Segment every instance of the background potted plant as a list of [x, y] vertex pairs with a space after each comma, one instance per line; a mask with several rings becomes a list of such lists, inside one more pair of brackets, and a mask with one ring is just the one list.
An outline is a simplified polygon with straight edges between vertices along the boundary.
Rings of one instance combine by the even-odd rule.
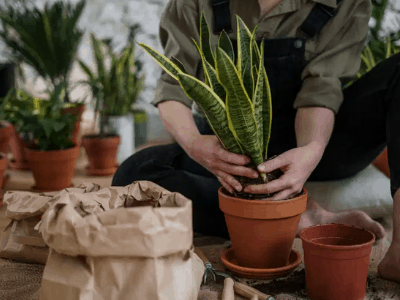
[[70, 114], [64, 114], [62, 111], [65, 94], [65, 83], [61, 83], [55, 87], [54, 91], [49, 93], [49, 100], [40, 100], [38, 107], [34, 114], [24, 115], [22, 124], [20, 131], [28, 136], [26, 143], [27, 147], [26, 152], [28, 162], [33, 174], [36, 184], [33, 188], [36, 191], [56, 191], [71, 187], [75, 168], [75, 164], [79, 154], [79, 147], [72, 142], [72, 131], [75, 123], [78, 116], [74, 116]]
[[26, 147], [21, 129], [24, 125], [25, 118], [33, 114], [35, 109], [35, 99], [25, 91], [12, 89], [3, 100], [0, 110], [0, 118], [9, 122], [14, 126], [9, 144], [13, 155], [13, 158], [10, 163], [11, 168], [19, 170], [28, 170], [29, 168], [28, 162], [26, 158], [26, 153], [25, 149]]
[[[66, 104], [63, 113], [71, 113], [80, 117], [84, 108], [83, 104], [70, 103], [70, 98], [69, 94], [71, 90], [69, 79], [71, 70], [76, 57], [77, 50], [83, 36], [83, 32], [77, 28], [77, 24], [87, 1], [81, 0], [76, 5], [61, 0], [51, 3], [46, 3], [43, 10], [40, 9], [33, 4], [16, 6], [14, 5], [5, 5], [2, 11], [0, 11], [0, 18], [3, 28], [0, 32], [0, 37], [5, 44], [11, 51], [11, 59], [18, 67], [21, 77], [25, 78], [20, 64], [24, 63], [31, 67], [45, 80], [48, 90], [53, 90], [58, 85], [62, 83], [66, 85], [64, 101]], [[79, 119], [74, 129], [73, 139], [76, 143], [79, 131]]]
[[[128, 45], [118, 55], [113, 52], [110, 41], [100, 41], [92, 33], [91, 38], [97, 69], [95, 74], [90, 69], [83, 61], [79, 61], [82, 68], [88, 76], [88, 80], [80, 83], [87, 84], [90, 88], [95, 104], [95, 111], [99, 113], [100, 122], [100, 129], [99, 134], [92, 136], [85, 136], [83, 139], [83, 144], [89, 158], [89, 166], [87, 170], [89, 175], [111, 175], [115, 172], [117, 163], [115, 157], [119, 142], [121, 141], [120, 151], [118, 153], [118, 161], [121, 162], [134, 153], [134, 132], [133, 105], [137, 100], [143, 88], [144, 80], [144, 76], [138, 74], [139, 72], [137, 68], [138, 64], [134, 57], [134, 34], [130, 34]], [[135, 31], [138, 27], [132, 26], [131, 32]], [[106, 66], [109, 61], [109, 67]]]
[[[208, 122], [223, 146], [231, 152], [249, 156], [252, 160], [251, 167], [257, 170], [256, 166], [268, 159], [267, 152], [271, 129], [271, 98], [268, 80], [264, 65], [264, 48], [263, 43], [259, 47], [255, 39], [257, 27], [252, 34], [238, 15], [237, 18], [238, 59], [235, 66], [233, 46], [225, 31], [220, 35], [219, 44], [213, 52], [210, 45], [210, 32], [203, 13], [200, 24], [200, 46], [194, 41], [201, 57], [205, 74], [205, 83], [192, 76], [185, 73], [183, 65], [177, 60], [172, 61], [146, 45], [140, 44], [159, 64], [167, 73], [178, 81], [186, 94], [202, 108]], [[255, 195], [240, 193], [231, 194], [221, 187], [219, 191], [220, 208], [224, 213], [236, 260], [239, 265], [251, 268], [275, 268], [285, 266], [288, 261], [301, 213], [306, 209], [307, 195], [305, 190], [295, 198], [282, 201], [268, 201], [269, 195], [260, 195], [264, 200], [253, 200]], [[260, 173], [259, 178], [253, 180], [249, 178], [238, 178], [243, 186], [263, 183], [278, 178], [282, 173], [279, 169], [269, 174]]]

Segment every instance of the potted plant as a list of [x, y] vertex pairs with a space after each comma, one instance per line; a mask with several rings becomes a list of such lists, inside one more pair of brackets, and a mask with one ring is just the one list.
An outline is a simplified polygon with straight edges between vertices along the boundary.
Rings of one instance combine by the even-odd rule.
[[[220, 36], [218, 45], [213, 52], [210, 46], [210, 32], [203, 13], [200, 25], [200, 45], [194, 40], [202, 61], [205, 75], [205, 83], [186, 73], [183, 65], [176, 58], [172, 61], [146, 45], [140, 44], [170, 76], [178, 81], [186, 94], [200, 106], [204, 113], [208, 122], [223, 146], [230, 152], [249, 156], [253, 160], [249, 166], [256, 170], [258, 165], [268, 159], [268, 146], [271, 129], [271, 99], [268, 80], [264, 65], [264, 42], [259, 46], [255, 39], [257, 27], [252, 34], [242, 20], [237, 15], [237, 28], [238, 50], [237, 64], [234, 63], [234, 53], [231, 41], [224, 31]], [[259, 195], [263, 200], [254, 200], [257, 196], [241, 192], [232, 195], [222, 187], [218, 190], [220, 207], [224, 213], [236, 260], [239, 265], [251, 268], [273, 268], [282, 267], [287, 264], [301, 214], [306, 209], [307, 195], [305, 190], [299, 195], [292, 199], [281, 201], [268, 201], [269, 195]], [[242, 186], [264, 183], [275, 179], [282, 175], [280, 169], [268, 174], [261, 173], [258, 179], [239, 177]]]
[[[52, 3], [46, 3], [43, 10], [39, 9], [35, 4], [25, 5], [25, 1], [21, 1], [23, 5], [18, 6], [14, 5], [5, 5], [0, 12], [0, 18], [3, 28], [0, 32], [0, 37], [5, 44], [11, 51], [11, 59], [17, 66], [23, 78], [24, 76], [22, 69], [21, 64], [24, 63], [32, 67], [38, 75], [42, 77], [45, 81], [49, 90], [53, 90], [58, 85], [62, 83], [66, 83], [66, 88], [64, 100], [67, 104], [64, 113], [71, 113], [80, 116], [84, 107], [82, 103], [72, 104], [69, 95], [71, 90], [69, 78], [79, 45], [83, 36], [83, 31], [77, 28], [77, 24], [87, 1], [81, 0], [77, 4], [65, 3], [65, 1], [58, 0]], [[75, 127], [74, 134], [72, 139], [76, 142], [79, 131], [79, 119]], [[74, 108], [69, 108], [72, 106], [77, 106]]]
[[13, 155], [13, 158], [10, 163], [10, 167], [13, 169], [22, 170], [28, 170], [29, 168], [28, 162], [26, 158], [26, 152], [25, 150], [26, 146], [20, 130], [24, 124], [25, 116], [29, 116], [33, 114], [35, 109], [35, 99], [22, 90], [16, 90], [12, 89], [3, 100], [0, 110], [0, 118], [9, 122], [13, 125], [13, 130], [9, 144]]
[[32, 189], [36, 191], [56, 191], [71, 187], [75, 168], [75, 164], [79, 154], [79, 147], [73, 143], [71, 137], [75, 122], [78, 117], [70, 114], [62, 114], [63, 100], [66, 94], [65, 89], [66, 84], [61, 83], [50, 94], [50, 100], [45, 100], [41, 99], [39, 105], [39, 109], [32, 114], [24, 116], [23, 124], [19, 130], [28, 136], [26, 153], [30, 169], [32, 170], [36, 185]]
[[[89, 164], [87, 171], [89, 175], [113, 175], [116, 169], [117, 163], [115, 156], [118, 150], [118, 146], [121, 140], [120, 150], [118, 153], [118, 161], [121, 162], [134, 153], [134, 138], [133, 105], [138, 98], [143, 87], [144, 77], [139, 75], [135, 68], [137, 65], [134, 58], [134, 47], [133, 38], [130, 38], [127, 46], [125, 46], [119, 55], [113, 53], [110, 41], [100, 41], [92, 34], [91, 39], [96, 62], [97, 72], [93, 73], [90, 69], [83, 61], [79, 61], [82, 68], [88, 76], [89, 80], [81, 82], [90, 87], [95, 103], [95, 111], [100, 113], [100, 129], [99, 134], [91, 136], [85, 136], [82, 143], [86, 151], [89, 158]], [[111, 65], [107, 68], [105, 65], [108, 60]], [[106, 55], [102, 51], [105, 47]]]

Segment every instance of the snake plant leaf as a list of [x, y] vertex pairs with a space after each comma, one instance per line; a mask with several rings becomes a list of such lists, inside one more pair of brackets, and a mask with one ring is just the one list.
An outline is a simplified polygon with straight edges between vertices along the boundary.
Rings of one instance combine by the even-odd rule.
[[187, 73], [185, 68], [181, 61], [179, 61], [176, 57], [172, 57], [171, 60], [171, 62], [175, 64], [183, 73]]
[[260, 60], [260, 51], [257, 42], [256, 36], [258, 28], [258, 25], [256, 25], [253, 31], [251, 39], [251, 57], [252, 63], [251, 61], [252, 66], [256, 66], [258, 68]]
[[229, 129], [227, 116], [224, 103], [213, 90], [195, 77], [182, 73], [177, 75], [179, 81], [182, 88], [188, 97], [195, 101], [206, 113], [206, 116], [212, 129], [218, 137], [226, 149], [237, 154], [243, 154], [241, 149], [232, 133]]
[[207, 22], [204, 11], [203, 11], [201, 15], [200, 22], [200, 47], [202, 52], [203, 52], [206, 59], [213, 67], [215, 64], [214, 57], [211, 46], [210, 35], [210, 29]]
[[265, 93], [266, 89], [265, 88], [265, 79], [264, 74], [262, 69], [264, 61], [263, 62], [264, 45], [262, 42], [261, 47], [261, 51], [262, 57], [259, 63], [257, 78], [255, 91], [253, 99], [254, 111], [255, 117], [257, 124], [259, 136], [258, 137], [260, 141], [261, 149], [264, 149], [264, 136], [263, 119], [264, 121], [263, 114], [263, 103], [267, 96]]
[[248, 28], [243, 21], [238, 15], [237, 17], [237, 34], [238, 54], [238, 58], [237, 67], [238, 71], [241, 76], [245, 88], [249, 98], [251, 99], [252, 97], [254, 86], [254, 79], [252, 74], [252, 70], [251, 45], [252, 35]]
[[227, 93], [226, 111], [227, 113], [230, 129], [238, 139], [240, 143], [250, 155], [254, 163], [259, 166], [263, 161], [262, 148], [261, 148], [257, 124], [255, 117], [253, 104], [246, 91], [237, 69], [232, 61], [224, 51], [217, 46], [217, 55], [216, 59], [217, 67], [217, 72], [219, 80], [225, 88]]
[[226, 52], [232, 61], [235, 61], [235, 55], [233, 47], [232, 42], [225, 30], [223, 30], [219, 37], [218, 46]]
[[271, 134], [272, 120], [272, 99], [270, 86], [267, 74], [265, 69], [264, 62], [264, 40], [261, 45], [262, 53], [260, 63], [260, 69], [262, 72], [262, 76], [264, 80], [263, 89], [262, 113], [263, 119], [263, 151], [265, 161], [268, 157], [268, 148]]
[[224, 87], [219, 83], [216, 71], [210, 63], [205, 59], [204, 55], [199, 46], [195, 40], [193, 40], [194, 43], [201, 57], [205, 76], [207, 85], [211, 87], [214, 92], [219, 96], [219, 98], [225, 101], [226, 95], [226, 93]]
[[182, 73], [181, 69], [177, 66], [169, 59], [165, 56], [161, 54], [157, 51], [146, 45], [141, 43], [137, 43], [161, 66], [161, 67], [172, 77], [177, 80], [178, 80], [177, 74], [178, 76], [181, 72]]

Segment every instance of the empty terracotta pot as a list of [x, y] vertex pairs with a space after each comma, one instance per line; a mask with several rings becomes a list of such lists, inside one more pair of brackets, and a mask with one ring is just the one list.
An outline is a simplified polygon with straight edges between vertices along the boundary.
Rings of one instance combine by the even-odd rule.
[[89, 161], [89, 165], [87, 168], [87, 174], [90, 176], [109, 176], [114, 174], [117, 168], [117, 164], [116, 157], [118, 149], [120, 142], [120, 137], [118, 136], [103, 137], [95, 136], [85, 136], [82, 140], [82, 144], [87, 154]]
[[75, 168], [75, 164], [79, 155], [79, 147], [75, 145], [75, 147], [63, 150], [49, 151], [42, 151], [27, 149], [27, 158], [35, 180], [36, 185], [32, 189], [43, 192], [46, 191], [57, 191], [62, 190], [71, 186]]
[[388, 162], [388, 157], [387, 148], [385, 148], [383, 152], [374, 160], [373, 165], [376, 167], [388, 177], [390, 178], [390, 172]]
[[85, 105], [83, 104], [77, 104], [77, 105], [70, 107], [64, 108], [62, 109], [62, 113], [65, 114], [69, 113], [74, 116], [78, 116], [78, 119], [75, 124], [71, 139], [74, 144], [77, 145], [79, 144], [79, 138], [80, 124], [82, 117], [82, 115], [85, 109]]
[[219, 191], [219, 207], [224, 213], [227, 226], [234, 251], [236, 263], [243, 267], [264, 269], [271, 268], [279, 268], [287, 265], [289, 261], [289, 257], [296, 234], [301, 213], [305, 211], [307, 203], [307, 192], [303, 189], [303, 194], [295, 198], [281, 201], [257, 200], [249, 200], [232, 197], [227, 195], [224, 188], [222, 186]]
[[10, 149], [9, 142], [12, 136], [14, 129], [14, 128], [11, 123], [5, 121], [1, 121], [0, 124], [0, 153], [4, 153], [7, 155]]
[[26, 156], [26, 146], [21, 137], [19, 133], [16, 132], [14, 127], [12, 136], [9, 143], [13, 155], [13, 159], [10, 164], [10, 168], [17, 170], [27, 170], [29, 169], [29, 165]]
[[374, 234], [369, 231], [346, 225], [334, 224], [326, 224], [307, 228], [303, 230], [300, 235], [302, 241], [304, 252], [304, 258], [306, 277], [306, 285], [308, 297], [313, 300], [334, 300], [338, 299], [349, 300], [360, 300], [364, 299], [366, 287], [370, 254], [375, 238]]

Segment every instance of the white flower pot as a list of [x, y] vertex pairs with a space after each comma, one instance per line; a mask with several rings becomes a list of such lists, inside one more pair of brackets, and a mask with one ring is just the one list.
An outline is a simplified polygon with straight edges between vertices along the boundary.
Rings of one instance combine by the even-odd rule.
[[118, 163], [122, 163], [124, 161], [133, 154], [135, 150], [134, 135], [134, 120], [132, 115], [126, 115], [124, 116], [110, 116], [108, 120], [109, 125], [111, 126], [114, 132], [120, 136], [120, 142], [119, 149], [117, 155], [117, 159]]

